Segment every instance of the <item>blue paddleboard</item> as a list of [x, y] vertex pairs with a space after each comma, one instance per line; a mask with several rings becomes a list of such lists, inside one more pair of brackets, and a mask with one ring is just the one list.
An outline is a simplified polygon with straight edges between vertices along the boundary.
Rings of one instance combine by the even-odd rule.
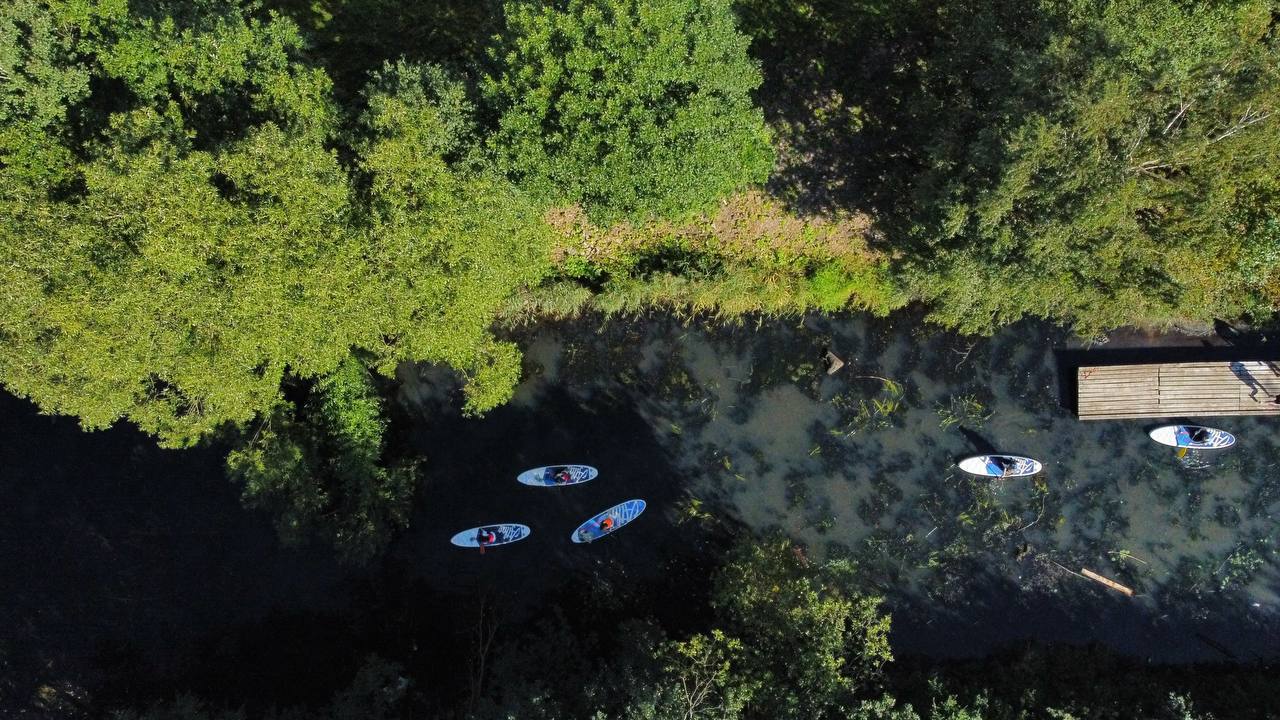
[[481, 526], [462, 531], [454, 535], [451, 539], [451, 543], [456, 546], [468, 548], [481, 548], [481, 533], [493, 535], [493, 541], [485, 543], [483, 547], [488, 548], [517, 542], [526, 538], [531, 534], [530, 527], [520, 524], [508, 523]]
[[1149, 432], [1149, 436], [1158, 443], [1178, 448], [1199, 449], [1225, 449], [1235, 444], [1236, 439], [1232, 434], [1222, 430], [1200, 426], [1186, 425], [1173, 425], [1155, 428]]
[[557, 465], [534, 468], [521, 473], [516, 477], [519, 483], [534, 486], [568, 486], [587, 482], [598, 476], [598, 470], [592, 466], [569, 464], [565, 465]]
[[[646, 502], [640, 498], [626, 501], [599, 513], [580, 525], [571, 536], [571, 540], [575, 543], [590, 543], [616, 531], [631, 522], [645, 510]], [[611, 525], [605, 526], [606, 517], [611, 521]]]

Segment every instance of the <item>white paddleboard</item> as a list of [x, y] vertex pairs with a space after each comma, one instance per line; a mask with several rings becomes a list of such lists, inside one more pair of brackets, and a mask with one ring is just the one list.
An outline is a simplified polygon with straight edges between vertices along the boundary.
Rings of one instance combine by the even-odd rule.
[[1149, 432], [1149, 436], [1155, 441], [1161, 444], [1177, 448], [1200, 449], [1225, 449], [1235, 444], [1236, 439], [1232, 434], [1222, 430], [1200, 426], [1188, 425], [1172, 425], [1155, 428]]
[[[599, 513], [581, 524], [570, 536], [573, 543], [590, 543], [616, 531], [631, 522], [645, 510], [646, 502], [640, 498], [626, 501]], [[604, 527], [603, 523], [606, 518], [611, 519], [612, 523], [608, 528]]]
[[983, 455], [964, 459], [958, 463], [959, 468], [968, 473], [980, 476], [1010, 478], [1031, 476], [1041, 471], [1043, 466], [1039, 461], [1026, 457], [1010, 455]]
[[481, 546], [479, 535], [482, 530], [495, 536], [493, 542], [486, 543], [484, 547], [488, 548], [517, 542], [526, 538], [531, 534], [530, 527], [521, 524], [510, 523], [506, 524], [496, 524], [480, 526], [459, 532], [452, 537], [450, 542], [456, 546], [470, 548], [477, 548]]
[[566, 464], [540, 467], [521, 472], [517, 477], [518, 482], [526, 485], [552, 487], [573, 485], [587, 482], [598, 476], [598, 469], [585, 465]]

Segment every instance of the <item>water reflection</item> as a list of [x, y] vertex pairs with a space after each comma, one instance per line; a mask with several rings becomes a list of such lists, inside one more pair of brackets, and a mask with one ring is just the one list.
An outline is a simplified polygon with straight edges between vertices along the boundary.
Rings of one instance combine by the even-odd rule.
[[[0, 500], [14, 512], [0, 530], [0, 661], [33, 669], [31, 678], [96, 664], [101, 653], [148, 650], [153, 667], [178, 667], [188, 639], [207, 634], [215, 656], [229, 636], [274, 636], [242, 628], [272, 612], [341, 612], [361, 620], [350, 627], [396, 627], [401, 615], [350, 598], [358, 586], [446, 638], [470, 599], [495, 595], [532, 613], [546, 612], [570, 580], [608, 575], [646, 593], [648, 609], [668, 602], [672, 617], [704, 605], [691, 588], [706, 580], [706, 567], [687, 561], [739, 525], [787, 532], [805, 543], [811, 556], [846, 560], [861, 582], [886, 594], [894, 614], [897, 650], [978, 655], [1013, 639], [1096, 641], [1158, 660], [1249, 659], [1280, 656], [1280, 572], [1275, 561], [1280, 485], [1274, 419], [1220, 418], [1211, 423], [1238, 435], [1238, 447], [1219, 452], [1178, 452], [1150, 441], [1143, 421], [1081, 423], [1064, 407], [1057, 365], [1070, 341], [1061, 331], [1028, 322], [984, 340], [953, 336], [900, 317], [812, 319], [696, 329], [662, 319], [591, 321], [528, 332], [526, 379], [512, 403], [479, 420], [460, 417], [454, 380], [441, 370], [403, 368], [392, 432], [410, 436], [425, 458], [416, 516], [381, 570], [368, 573], [335, 567], [325, 547], [281, 550], [265, 517], [241, 512], [234, 487], [222, 477], [222, 447], [170, 453], [128, 428], [84, 435], [69, 420], [40, 419], [24, 401], [0, 397]], [[650, 509], [615, 536], [586, 547], [569, 544], [568, 533], [590, 514], [634, 496], [646, 499]], [[957, 472], [957, 458], [999, 451], [1036, 457], [1046, 470], [1030, 480], [994, 481]], [[524, 522], [535, 529], [529, 540], [479, 556], [449, 545], [452, 532], [496, 520]], [[516, 472], [566, 460], [594, 465], [602, 476], [577, 488], [528, 488], [515, 482]], [[1132, 600], [1073, 574], [1086, 567], [1136, 590]], [[138, 693], [131, 664], [102, 662], [119, 668], [120, 695]], [[835, 376], [825, 373], [828, 349], [847, 363]]]
[[[1250, 654], [1275, 652], [1277, 595], [1275, 514], [1280, 488], [1271, 421], [1245, 417], [1214, 420], [1241, 440], [1232, 451], [1178, 453], [1148, 440], [1149, 421], [1080, 422], [1062, 405], [1053, 349], [1069, 346], [1071, 339], [1058, 329], [1025, 322], [989, 339], [962, 338], [897, 317], [886, 321], [851, 318], [698, 329], [660, 321], [596, 323], [543, 331], [527, 339], [529, 378], [517, 392], [516, 407], [536, 419], [548, 393], [566, 392], [574, 404], [609, 425], [608, 406], [638, 412], [664, 453], [681, 478], [678, 493], [758, 530], [779, 529], [799, 539], [816, 554], [850, 559], [866, 583], [886, 593], [924, 629], [953, 610], [969, 617], [984, 639], [1000, 639], [980, 613], [1045, 625], [1029, 634], [1124, 642], [1133, 625], [1171, 623], [1188, 618], [1222, 626], [1205, 631]], [[1044, 461], [1045, 471], [1031, 480], [992, 481], [961, 474], [953, 465], [960, 457], [997, 451], [1028, 456]], [[1128, 649], [1170, 658], [1215, 655], [1198, 640], [1153, 649], [1149, 638], [1134, 637]], [[1135, 589], [1138, 599], [1129, 600], [1071, 574], [1085, 567]], [[598, 436], [581, 451], [607, 459], [620, 441]], [[830, 349], [847, 363], [834, 377], [825, 374], [824, 353]]]

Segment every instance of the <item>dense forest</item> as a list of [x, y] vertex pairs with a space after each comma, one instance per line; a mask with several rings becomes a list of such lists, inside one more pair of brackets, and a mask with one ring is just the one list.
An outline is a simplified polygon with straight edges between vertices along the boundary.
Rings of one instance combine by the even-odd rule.
[[[938, 327], [983, 334], [1028, 316], [1065, 324], [1085, 337], [1122, 325], [1162, 327], [1224, 319], [1269, 322], [1280, 303], [1280, 5], [1272, 0], [815, 0], [419, 0], [6, 0], [0, 7], [0, 384], [50, 413], [76, 416], [87, 430], [131, 421], [167, 447], [228, 443], [227, 471], [249, 506], [271, 511], [284, 541], [320, 537], [350, 564], [369, 563], [404, 524], [425, 465], [396, 451], [384, 397], [402, 363], [446, 366], [462, 379], [464, 411], [477, 416], [507, 403], [522, 374], [515, 328], [589, 313], [634, 315], [657, 310], [708, 323], [814, 311], [919, 312]], [[908, 718], [1243, 717], [1244, 697], [1262, 703], [1262, 671], [1245, 668], [1225, 679], [1208, 711], [1192, 708], [1193, 681], [1174, 670], [1131, 669], [1114, 657], [1087, 658], [1150, 680], [1072, 694], [1069, 657], [1008, 658], [998, 680], [976, 665], [889, 671], [888, 617], [832, 567], [772, 538], [725, 548], [694, 627], [673, 631], [621, 598], [584, 627], [563, 620], [521, 634], [526, 663], [497, 663], [464, 694], [427, 686], [390, 660], [372, 658], [324, 708], [226, 710], [187, 697], [121, 718], [389, 717]]]

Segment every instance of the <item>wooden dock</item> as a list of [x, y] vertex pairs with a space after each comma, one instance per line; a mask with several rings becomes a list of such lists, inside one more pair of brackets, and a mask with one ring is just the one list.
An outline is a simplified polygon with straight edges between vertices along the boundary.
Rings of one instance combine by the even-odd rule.
[[1280, 415], [1280, 404], [1273, 402], [1280, 393], [1280, 363], [1257, 361], [1222, 362], [1203, 362], [1098, 366], [1080, 366], [1077, 371], [1077, 413], [1081, 420], [1100, 420], [1138, 418], [1227, 416], [1234, 415]]

